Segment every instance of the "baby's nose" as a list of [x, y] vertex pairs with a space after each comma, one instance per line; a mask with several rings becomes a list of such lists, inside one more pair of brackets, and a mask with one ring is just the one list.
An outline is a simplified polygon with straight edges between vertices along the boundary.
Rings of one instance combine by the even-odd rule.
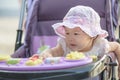
[[75, 38], [71, 37], [70, 36], [69, 41], [73, 42], [75, 40], [73, 39]]

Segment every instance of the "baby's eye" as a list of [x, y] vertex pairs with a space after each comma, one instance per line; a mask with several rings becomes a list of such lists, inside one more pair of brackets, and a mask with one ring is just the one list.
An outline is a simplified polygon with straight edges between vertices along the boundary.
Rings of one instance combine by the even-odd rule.
[[74, 33], [74, 35], [79, 35], [79, 33]]
[[69, 33], [66, 33], [66, 35], [69, 35]]

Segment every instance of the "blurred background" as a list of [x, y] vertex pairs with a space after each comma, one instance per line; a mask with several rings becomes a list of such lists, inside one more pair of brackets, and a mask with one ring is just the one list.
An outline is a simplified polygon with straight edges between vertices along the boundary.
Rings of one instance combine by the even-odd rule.
[[14, 51], [16, 37], [18, 26], [19, 21], [20, 9], [20, 5], [19, 0], [0, 0], [0, 54], [12, 54]]

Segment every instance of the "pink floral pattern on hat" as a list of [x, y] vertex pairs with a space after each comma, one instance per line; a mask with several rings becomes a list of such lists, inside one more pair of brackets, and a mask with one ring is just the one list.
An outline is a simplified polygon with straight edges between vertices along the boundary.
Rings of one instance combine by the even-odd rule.
[[85, 22], [85, 20], [80, 18], [81, 17], [75, 16], [69, 16], [71, 17], [64, 18], [63, 21], [68, 21], [75, 24], [84, 24]]

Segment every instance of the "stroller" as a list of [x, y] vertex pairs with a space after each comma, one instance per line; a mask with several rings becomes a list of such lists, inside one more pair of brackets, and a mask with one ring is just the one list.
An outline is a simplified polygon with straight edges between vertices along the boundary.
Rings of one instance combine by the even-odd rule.
[[[78, 5], [84, 5], [89, 6], [95, 9], [99, 14], [101, 18], [101, 24], [102, 28], [108, 31], [109, 35], [108, 40], [112, 41], [115, 40], [113, 25], [117, 20], [115, 16], [118, 14], [112, 14], [112, 11], [116, 11], [116, 6], [117, 0], [69, 0], [69, 3], [68, 0], [29, 0], [27, 1], [28, 5], [28, 12], [26, 26], [26, 31], [24, 44], [21, 46], [21, 35], [22, 31], [20, 30], [18, 30], [18, 35], [16, 41], [16, 50], [12, 57], [19, 58], [26, 58], [31, 56], [35, 53], [36, 53], [38, 49], [40, 46], [49, 45], [52, 47], [56, 45], [57, 37], [57, 35], [56, 35], [51, 27], [51, 25], [57, 22], [61, 21], [64, 16], [71, 7]], [[0, 79], [2, 79], [4, 80], [4, 78], [14, 80], [57, 80], [79, 80], [88, 78], [92, 78], [91, 79], [97, 76], [98, 76], [100, 80], [115, 80], [115, 73], [114, 66], [116, 66], [116, 63], [114, 63], [115, 59], [114, 61], [115, 56], [111, 53], [110, 55], [105, 55], [100, 59], [96, 62], [93, 62], [93, 63], [81, 66], [72, 68], [59, 70], [45, 71], [32, 71], [34, 72], [28, 71], [0, 71]], [[24, 7], [26, 1], [23, 0]], [[19, 45], [20, 47], [18, 50]], [[113, 5], [114, 3], [114, 7]], [[6, 76], [7, 74], [7, 78]]]

